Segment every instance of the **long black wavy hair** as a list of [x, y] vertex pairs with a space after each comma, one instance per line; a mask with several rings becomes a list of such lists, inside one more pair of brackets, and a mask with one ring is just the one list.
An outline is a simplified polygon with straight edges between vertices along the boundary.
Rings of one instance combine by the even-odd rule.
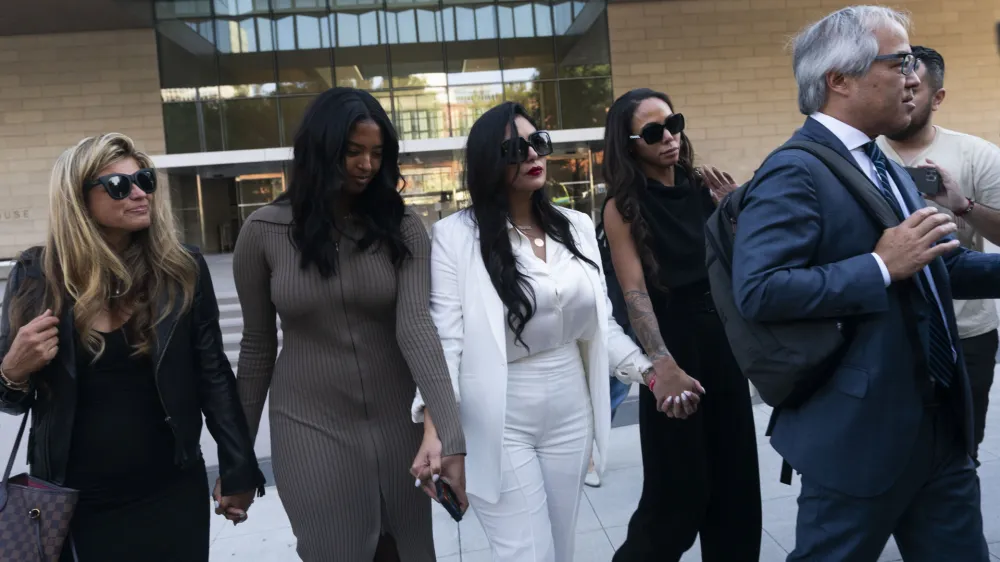
[[[471, 210], [479, 230], [482, 257], [492, 282], [507, 310], [507, 322], [515, 336], [515, 341], [529, 349], [521, 337], [525, 324], [533, 317], [536, 309], [535, 296], [526, 276], [518, 270], [508, 230], [510, 209], [509, 200], [508, 166], [518, 164], [512, 150], [505, 158], [501, 152], [501, 143], [506, 139], [515, 140], [518, 136], [515, 118], [521, 116], [537, 127], [523, 106], [513, 102], [506, 102], [487, 111], [472, 125], [467, 142], [465, 168], [465, 181], [472, 203]], [[553, 239], [565, 245], [573, 255], [597, 269], [598, 265], [581, 253], [574, 240], [569, 219], [549, 201], [543, 188], [531, 194], [533, 215], [543, 231]]]
[[[647, 180], [632, 149], [632, 142], [643, 142], [630, 139], [632, 123], [637, 108], [645, 99], [656, 98], [662, 100], [676, 113], [677, 109], [666, 94], [646, 88], [630, 90], [618, 98], [609, 109], [605, 131], [605, 151], [603, 167], [603, 176], [608, 189], [607, 196], [612, 198], [624, 221], [630, 225], [630, 231], [648, 278], [659, 279], [659, 268], [649, 244], [649, 227], [640, 212], [640, 197], [647, 188]], [[694, 149], [686, 134], [682, 131], [678, 165], [684, 173], [690, 174], [694, 165]]]
[[395, 265], [411, 255], [402, 237], [401, 224], [404, 214], [404, 201], [398, 190], [401, 183], [401, 175], [398, 162], [399, 144], [397, 133], [381, 104], [369, 93], [359, 89], [336, 87], [321, 94], [308, 106], [294, 139], [293, 159], [288, 189], [275, 202], [288, 202], [292, 207], [293, 222], [290, 234], [293, 243], [301, 255], [300, 265], [304, 270], [314, 263], [324, 279], [335, 275], [338, 258], [338, 245], [331, 235], [336, 227], [333, 218], [334, 206], [341, 191], [346, 173], [344, 167], [347, 144], [356, 123], [368, 121], [374, 122], [381, 130], [383, 144], [381, 165], [365, 189], [352, 203], [351, 214], [364, 225], [364, 234], [357, 247], [362, 251], [376, 244], [385, 244]]

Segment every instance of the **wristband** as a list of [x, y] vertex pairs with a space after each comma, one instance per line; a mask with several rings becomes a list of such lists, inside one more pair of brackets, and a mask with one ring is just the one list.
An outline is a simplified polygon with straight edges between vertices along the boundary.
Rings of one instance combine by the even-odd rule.
[[967, 200], [967, 205], [965, 209], [960, 211], [955, 211], [955, 215], [958, 217], [962, 217], [968, 214], [973, 210], [975, 206], [975, 202], [970, 198], [966, 198]]

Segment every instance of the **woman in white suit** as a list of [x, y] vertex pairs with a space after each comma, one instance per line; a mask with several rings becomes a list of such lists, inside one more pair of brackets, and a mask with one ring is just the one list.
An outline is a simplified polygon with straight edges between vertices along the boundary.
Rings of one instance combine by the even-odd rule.
[[[507, 102], [488, 111], [471, 128], [466, 151], [466, 181], [473, 206], [436, 223], [433, 228], [431, 312], [440, 335], [459, 402], [467, 442], [466, 491], [489, 540], [494, 562], [569, 562], [573, 557], [576, 517], [593, 441], [598, 449], [599, 470], [603, 468], [610, 431], [609, 372], [629, 381], [650, 384], [656, 393], [654, 367], [613, 319], [604, 281], [594, 225], [589, 216], [552, 205], [541, 189], [546, 183], [546, 156], [552, 152], [548, 134], [537, 129], [522, 106]], [[694, 412], [699, 399], [696, 391], [674, 397], [658, 396], [682, 417]], [[413, 410], [415, 422], [423, 419], [423, 403], [418, 391]], [[433, 432], [433, 424], [425, 421], [425, 430]], [[697, 382], [690, 378], [690, 389], [698, 389]]]

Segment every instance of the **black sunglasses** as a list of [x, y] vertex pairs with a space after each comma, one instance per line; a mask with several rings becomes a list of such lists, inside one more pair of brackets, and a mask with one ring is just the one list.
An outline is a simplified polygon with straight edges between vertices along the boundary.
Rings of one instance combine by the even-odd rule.
[[90, 189], [99, 185], [103, 186], [109, 197], [115, 200], [122, 200], [128, 197], [134, 184], [147, 194], [153, 193], [157, 188], [156, 175], [153, 169], [146, 168], [139, 170], [133, 174], [115, 173], [101, 176], [84, 184], [84, 189]]
[[675, 135], [683, 131], [685, 127], [685, 120], [683, 114], [679, 113], [675, 113], [670, 116], [662, 123], [651, 123], [644, 126], [639, 135], [630, 135], [630, 139], [635, 140], [642, 139], [646, 144], [651, 145], [662, 143], [664, 136], [664, 130], [668, 131], [671, 135]]
[[[537, 131], [527, 136], [527, 138], [521, 137], [514, 139], [516, 146], [514, 156], [517, 163], [525, 162], [528, 158], [529, 148], [533, 148], [539, 157], [546, 156], [552, 153], [552, 141], [547, 131]], [[506, 139], [501, 144], [501, 152], [504, 157], [509, 157], [511, 144], [511, 139]]]

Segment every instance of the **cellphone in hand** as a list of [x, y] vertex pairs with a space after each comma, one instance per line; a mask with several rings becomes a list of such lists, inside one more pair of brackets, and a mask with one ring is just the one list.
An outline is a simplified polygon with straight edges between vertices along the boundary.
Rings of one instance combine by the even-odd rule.
[[440, 503], [456, 522], [460, 522], [463, 516], [463, 514], [458, 499], [451, 487], [442, 479], [438, 479], [436, 483], [436, 488], [437, 498]]
[[939, 194], [944, 190], [943, 181], [937, 169], [933, 168], [926, 168], [909, 167], [905, 168], [910, 175], [916, 185], [918, 191], [929, 196], [935, 196]]

